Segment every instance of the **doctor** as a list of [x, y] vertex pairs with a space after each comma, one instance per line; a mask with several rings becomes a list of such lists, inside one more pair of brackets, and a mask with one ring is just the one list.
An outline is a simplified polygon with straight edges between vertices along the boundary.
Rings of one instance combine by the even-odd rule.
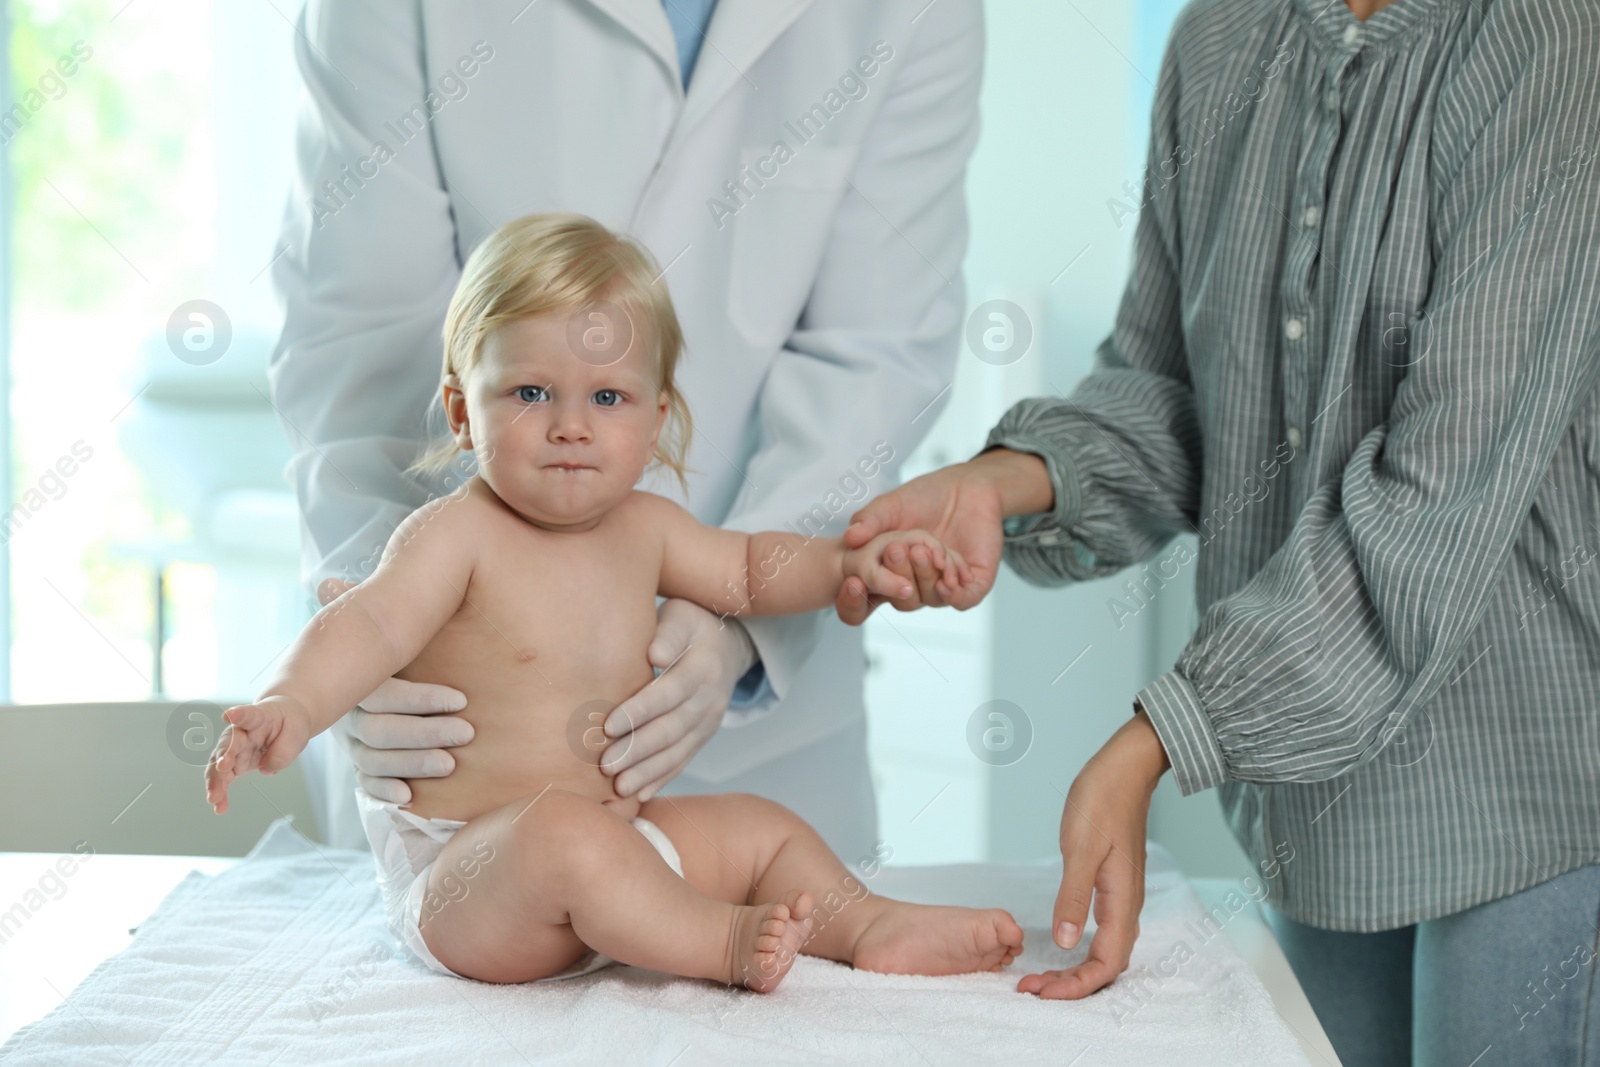
[[[270, 371], [274, 398], [296, 451], [287, 469], [305, 516], [303, 572], [324, 603], [369, 573], [400, 519], [451, 484], [421, 485], [401, 473], [435, 429], [441, 322], [465, 256], [502, 223], [531, 212], [575, 210], [638, 236], [660, 261], [688, 339], [682, 380], [696, 422], [687, 499], [665, 478], [643, 487], [677, 498], [703, 521], [745, 531], [803, 527], [837, 533], [865, 498], [891, 487], [899, 464], [931, 425], [951, 380], [964, 301], [964, 169], [976, 139], [983, 28], [979, 0], [500, 0], [469, 5], [430, 0], [308, 0], [295, 44], [306, 91], [297, 136], [299, 180], [285, 216], [285, 252], [272, 269], [287, 315]], [[661, 604], [650, 659], [665, 672], [610, 714], [605, 764], [621, 793], [752, 791], [783, 802], [812, 823], [847, 861], [873, 852], [877, 814], [866, 761], [861, 633], [826, 613], [719, 624], [700, 606], [673, 599]], [[344, 721], [361, 785], [384, 799], [410, 800], [404, 779], [447, 775], [471, 725], [448, 712], [465, 706], [460, 691], [390, 679]], [[333, 843], [363, 848], [347, 760], [325, 746], [310, 757], [327, 790], [322, 818]]]

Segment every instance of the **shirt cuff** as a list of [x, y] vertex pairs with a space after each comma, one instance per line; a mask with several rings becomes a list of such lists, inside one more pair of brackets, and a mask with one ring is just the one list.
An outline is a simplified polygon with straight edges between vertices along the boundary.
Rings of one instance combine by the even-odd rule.
[[1007, 429], [1003, 420], [989, 432], [983, 451], [998, 447], [1038, 455], [1045, 464], [1053, 489], [1053, 505], [1051, 511], [1008, 517], [1003, 520], [1002, 526], [1007, 543], [1050, 545], [1064, 544], [1070, 539], [1069, 530], [1078, 519], [1081, 505], [1076, 464], [1060, 444], [1024, 430]]
[[1136, 699], [1155, 728], [1171, 763], [1174, 777], [1182, 794], [1186, 796], [1221, 784], [1227, 777], [1223, 754], [1199, 696], [1191, 683], [1176, 669], [1158, 677], [1136, 695]]
[[762, 661], [758, 658], [754, 664], [736, 683], [729, 701], [729, 708], [740, 710], [746, 709], [762, 701], [773, 692]]

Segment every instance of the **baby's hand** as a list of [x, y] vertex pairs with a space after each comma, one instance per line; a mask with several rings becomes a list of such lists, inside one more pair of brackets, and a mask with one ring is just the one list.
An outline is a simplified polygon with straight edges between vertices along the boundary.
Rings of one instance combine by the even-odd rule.
[[283, 696], [270, 696], [257, 703], [237, 706], [222, 714], [226, 724], [204, 772], [207, 800], [218, 814], [226, 812], [228, 805], [228, 786], [235, 778], [257, 768], [264, 774], [274, 774], [288, 766], [305, 747], [310, 737], [309, 716], [299, 702]]
[[900, 544], [908, 554], [913, 545], [921, 545], [928, 550], [934, 567], [941, 572], [939, 587], [941, 596], [947, 596], [974, 580], [966, 562], [956, 550], [947, 547], [930, 533], [922, 530], [897, 530], [880, 534], [860, 548], [846, 552], [844, 564], [845, 579], [855, 576], [864, 584], [868, 593], [884, 596], [897, 601], [904, 601], [915, 596], [916, 586], [910, 579], [895, 573], [885, 564], [885, 557], [891, 545]]

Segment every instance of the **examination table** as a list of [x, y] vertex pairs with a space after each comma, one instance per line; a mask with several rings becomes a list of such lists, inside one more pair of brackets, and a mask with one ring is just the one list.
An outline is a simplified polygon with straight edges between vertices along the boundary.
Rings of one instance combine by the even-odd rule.
[[875, 892], [921, 902], [1008, 907], [1026, 929], [1025, 954], [1003, 973], [939, 978], [877, 975], [802, 956], [778, 991], [768, 996], [621, 967], [567, 982], [498, 987], [434, 974], [399, 952], [384, 927], [370, 853], [326, 848], [300, 835], [286, 815], [315, 824], [305, 785], [295, 772], [259, 779], [221, 820], [199, 803], [199, 767], [210, 750], [191, 701], [0, 707], [1, 807], [13, 814], [0, 843], [0, 1065], [189, 1064], [527, 1063], [696, 1065], [1052, 1063], [1066, 1065], [1338, 1065], [1276, 943], [1238, 882], [1187, 882], [1164, 851], [1152, 846], [1147, 863], [1147, 903], [1130, 969], [1109, 988], [1079, 1002], [1043, 1001], [1014, 991], [1020, 975], [1081, 960], [1085, 950], [1059, 951], [1047, 935], [1060, 864], [885, 867], [865, 883]]
[[[0, 934], [0, 983], [7, 1031], [26, 1022], [0, 1051], [6, 1065], [239, 1063], [244, 1064], [470, 1063], [651, 1064], [930, 1064], [999, 1063], [1245, 1065], [1337, 1063], [1251, 905], [1239, 910], [1239, 886], [1211, 885], [1212, 918], [1161, 849], [1149, 851], [1147, 904], [1131, 968], [1113, 987], [1080, 1002], [1048, 1002], [1013, 992], [1021, 974], [1081, 959], [1052, 945], [1046, 933], [1060, 865], [885, 868], [866, 883], [875, 891], [917, 901], [1007, 906], [1026, 929], [1025, 955], [1003, 973], [939, 978], [874, 975], [803, 956], [779, 990], [767, 996], [620, 967], [569, 982], [496, 986], [435, 975], [397, 952], [384, 927], [369, 854], [316, 846], [280, 819], [245, 860], [101, 855], [73, 864], [64, 891]], [[0, 854], [0, 901], [21, 900], [59, 860], [46, 853]], [[1235, 943], [1256, 957], [1276, 987], [1271, 995]], [[136, 933], [107, 928], [133, 920]], [[147, 909], [176, 881], [152, 915]]]

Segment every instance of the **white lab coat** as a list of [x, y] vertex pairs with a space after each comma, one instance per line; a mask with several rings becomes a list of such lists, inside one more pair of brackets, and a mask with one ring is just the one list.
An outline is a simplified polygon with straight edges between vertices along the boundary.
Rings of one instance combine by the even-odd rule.
[[[719, 0], [686, 96], [662, 0], [309, 0], [295, 42], [306, 90], [297, 133], [298, 174], [273, 275], [287, 318], [270, 370], [275, 400], [296, 451], [286, 470], [305, 515], [303, 580], [368, 575], [395, 525], [430, 492], [399, 473], [438, 421], [442, 318], [467, 254], [499, 225], [529, 212], [575, 210], [639, 237], [661, 263], [687, 338], [679, 375], [695, 421], [688, 499], [663, 475], [642, 484], [685, 503], [702, 521], [747, 531], [793, 527], [809, 512], [837, 535], [855, 507], [893, 485], [894, 471], [932, 425], [952, 379], [965, 298], [960, 267], [967, 241], [963, 170], [976, 140], [983, 44], [981, 0]], [[736, 711], [690, 766], [698, 780], [725, 781], [860, 723], [864, 714], [862, 635], [827, 612], [747, 621], [776, 697], [744, 714]], [[359, 846], [347, 760], [327, 757], [333, 839]], [[817, 766], [816, 792], [827, 792], [830, 768]]]

